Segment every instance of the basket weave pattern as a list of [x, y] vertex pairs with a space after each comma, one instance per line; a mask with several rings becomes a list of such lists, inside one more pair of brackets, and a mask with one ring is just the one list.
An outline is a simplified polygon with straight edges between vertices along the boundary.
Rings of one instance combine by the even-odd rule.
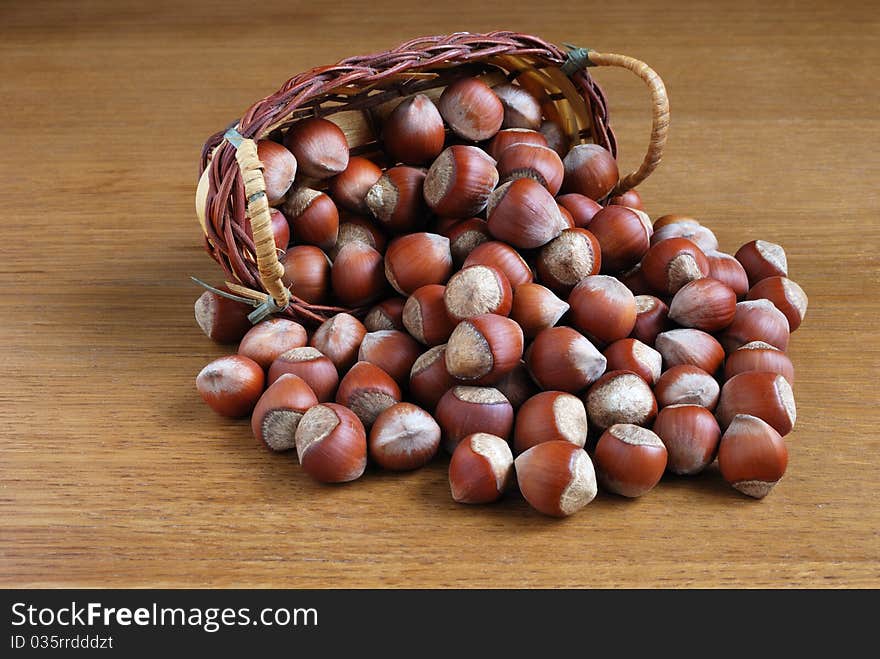
[[[228, 139], [226, 129], [209, 137], [202, 150], [199, 173], [209, 168], [204, 231], [207, 251], [222, 266], [229, 279], [242, 285], [239, 291], [258, 300], [270, 295], [282, 316], [304, 321], [320, 322], [337, 312], [357, 310], [310, 304], [291, 295], [281, 281], [283, 272], [273, 241], [261, 165], [256, 154], [255, 140], [279, 136], [281, 131], [301, 119], [320, 116], [337, 122], [346, 133], [353, 154], [369, 155], [378, 151], [378, 125], [397, 102], [415, 93], [437, 94], [458, 77], [475, 76], [516, 81], [541, 99], [545, 115], [560, 125], [571, 144], [588, 141], [604, 146], [616, 157], [617, 143], [609, 124], [606, 97], [584, 68], [590, 66], [619, 66], [629, 69], [645, 81], [652, 93], [653, 128], [648, 151], [639, 169], [621, 178], [616, 193], [635, 187], [659, 164], [668, 125], [668, 104], [662, 81], [646, 64], [629, 57], [583, 50], [570, 53], [535, 37], [506, 31], [487, 34], [460, 33], [415, 39], [383, 53], [349, 58], [330, 66], [316, 68], [289, 79], [277, 92], [255, 103], [231, 126], [243, 139]], [[245, 233], [245, 219], [250, 218], [254, 240]]]

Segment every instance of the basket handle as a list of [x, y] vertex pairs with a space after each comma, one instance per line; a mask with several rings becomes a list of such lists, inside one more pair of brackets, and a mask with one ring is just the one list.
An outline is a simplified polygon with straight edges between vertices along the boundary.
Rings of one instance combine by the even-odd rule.
[[247, 215], [250, 219], [259, 274], [266, 291], [271, 297], [278, 310], [286, 309], [290, 300], [290, 293], [281, 280], [285, 270], [279, 261], [271, 224], [271, 218], [262, 164], [258, 156], [257, 146], [255, 140], [243, 138], [232, 128], [225, 137], [236, 149], [235, 154], [245, 188], [245, 197], [247, 201]]
[[664, 83], [658, 74], [645, 63], [632, 57], [611, 53], [603, 53], [583, 48], [575, 48], [568, 53], [570, 61], [565, 64], [578, 68], [593, 66], [615, 66], [627, 69], [642, 79], [650, 90], [652, 103], [652, 129], [647, 152], [637, 170], [622, 177], [610, 195], [620, 194], [640, 184], [653, 172], [661, 160], [667, 137], [669, 125], [669, 102]]

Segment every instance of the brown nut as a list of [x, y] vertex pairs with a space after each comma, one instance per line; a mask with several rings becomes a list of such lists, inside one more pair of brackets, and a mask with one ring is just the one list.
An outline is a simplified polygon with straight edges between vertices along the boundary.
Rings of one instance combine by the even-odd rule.
[[289, 195], [284, 206], [285, 213], [290, 222], [293, 235], [293, 241], [297, 244], [315, 245], [325, 250], [332, 248], [337, 243], [339, 228], [339, 213], [333, 201], [326, 193], [308, 188], [298, 188]]
[[248, 357], [256, 362], [265, 369], [281, 354], [289, 350], [307, 345], [308, 339], [306, 329], [301, 325], [293, 321], [281, 318], [271, 318], [261, 322], [250, 329], [241, 340], [238, 350], [238, 354]]
[[708, 277], [719, 281], [733, 289], [738, 299], [742, 299], [747, 293], [749, 288], [747, 275], [741, 264], [732, 256], [723, 252], [711, 251], [705, 254], [707, 260], [709, 265]]
[[454, 377], [464, 382], [482, 385], [493, 384], [497, 382], [516, 367], [523, 355], [524, 339], [522, 330], [516, 322], [500, 315], [492, 314], [483, 314], [460, 322], [452, 333], [448, 340], [445, 358], [448, 372]]
[[318, 404], [317, 397], [305, 381], [293, 374], [284, 374], [265, 390], [255, 406], [251, 419], [251, 425], [254, 436], [271, 450], [279, 452], [295, 449], [295, 432], [302, 417], [310, 408]]
[[366, 428], [370, 428], [380, 413], [403, 399], [400, 388], [390, 375], [378, 367], [368, 362], [358, 362], [347, 372], [340, 382], [336, 395], [335, 402], [345, 406], [355, 413]]
[[630, 189], [620, 194], [616, 195], [608, 199], [608, 205], [616, 205], [625, 206], [637, 210], [646, 211], [640, 194], [634, 189]]
[[347, 371], [357, 360], [357, 355], [362, 341], [367, 332], [363, 324], [354, 317], [346, 313], [339, 313], [322, 323], [313, 334], [309, 344], [330, 359], [340, 373]]
[[709, 264], [707, 258], [697, 245], [684, 238], [671, 238], [653, 245], [645, 254], [641, 263], [641, 273], [654, 291], [660, 295], [673, 295], [683, 286], [691, 281], [709, 276]]
[[430, 208], [438, 215], [445, 217], [467, 218], [480, 213], [486, 206], [491, 193], [498, 181], [498, 173], [495, 161], [482, 150], [474, 146], [462, 145], [453, 145], [444, 150], [433, 163], [428, 171], [424, 186], [424, 198]]
[[513, 294], [506, 276], [495, 267], [484, 265], [465, 266], [450, 278], [444, 292], [445, 309], [451, 319], [458, 321], [474, 317], [486, 313], [496, 314], [506, 316], [512, 310]]
[[420, 356], [414, 363], [410, 372], [409, 391], [414, 400], [427, 409], [433, 411], [440, 399], [445, 393], [459, 382], [448, 373], [445, 363], [445, 357], [446, 345], [444, 344], [432, 348]]
[[558, 153], [563, 158], [568, 152], [571, 145], [571, 139], [556, 122], [547, 120], [542, 123], [539, 130], [546, 141], [548, 146]]
[[514, 410], [518, 410], [526, 400], [539, 393], [539, 389], [529, 373], [526, 365], [524, 361], [520, 361], [518, 365], [493, 386], [497, 389], [507, 398]]
[[542, 117], [541, 105], [538, 101], [530, 92], [519, 85], [508, 83], [503, 83], [492, 88], [501, 101], [504, 109], [504, 117], [502, 123], [502, 128], [522, 128], [536, 130], [540, 128]]
[[413, 364], [422, 352], [422, 348], [416, 340], [404, 332], [393, 330], [382, 330], [367, 333], [362, 341], [358, 355], [359, 361], [367, 361], [377, 366], [387, 373], [397, 382], [399, 386], [404, 387], [408, 381]]
[[460, 442], [453, 453], [449, 467], [449, 481], [453, 500], [459, 503], [477, 504], [494, 502], [501, 497], [508, 486], [513, 472], [513, 457], [508, 444], [504, 439], [491, 434], [481, 432], [469, 435]]
[[423, 194], [426, 174], [425, 170], [406, 166], [398, 166], [388, 169], [368, 191], [366, 197], [366, 204], [372, 214], [386, 230], [395, 233], [406, 233], [419, 230], [425, 226], [427, 215]]
[[667, 468], [670, 472], [681, 475], [690, 475], [700, 473], [714, 460], [721, 434], [717, 421], [710, 411], [704, 407], [696, 405], [679, 404], [661, 408], [653, 427], [653, 431], [663, 442], [667, 450]]
[[684, 404], [701, 406], [714, 411], [719, 398], [720, 387], [716, 379], [704, 370], [689, 364], [680, 364], [670, 368], [661, 375], [654, 389], [655, 396], [660, 407]]
[[431, 161], [442, 151], [445, 139], [445, 128], [439, 111], [430, 98], [421, 93], [404, 100], [390, 113], [383, 125], [382, 138], [386, 152], [397, 161], [412, 165], [420, 165]]
[[313, 407], [304, 414], [296, 430], [295, 437], [297, 453], [304, 471], [317, 481], [328, 483], [348, 482], [359, 478], [363, 473], [366, 466], [367, 450], [366, 434], [363, 426], [355, 414], [341, 405], [333, 403], [323, 403]]
[[568, 299], [571, 309], [572, 324], [587, 336], [599, 342], [608, 343], [628, 336], [635, 326], [636, 314], [636, 307], [634, 295], [616, 278], [604, 275], [594, 275], [585, 278], [573, 289]]
[[344, 133], [337, 125], [326, 119], [316, 117], [299, 121], [288, 130], [284, 138], [284, 144], [295, 157], [301, 174], [314, 179], [323, 179], [331, 177], [345, 170], [349, 159], [349, 146]]
[[440, 444], [441, 432], [436, 422], [428, 412], [412, 404], [403, 402], [396, 404], [386, 409], [376, 418], [369, 435], [368, 442], [369, 456], [380, 466], [386, 469], [399, 471], [417, 469], [428, 463], [436, 454]]
[[444, 236], [430, 233], [414, 233], [397, 238], [391, 242], [385, 255], [385, 276], [395, 290], [404, 295], [411, 295], [416, 289], [429, 284], [444, 284], [452, 273], [453, 265], [449, 242]]
[[214, 360], [202, 369], [196, 379], [196, 387], [203, 400], [218, 414], [226, 417], [235, 418], [249, 415], [263, 392], [265, 381], [263, 369], [254, 361], [241, 355], [231, 355]]
[[372, 221], [360, 216], [348, 216], [340, 223], [336, 244], [328, 251], [328, 255], [334, 260], [343, 246], [352, 242], [365, 244], [384, 254], [387, 240], [383, 233]]
[[669, 306], [668, 317], [683, 327], [695, 328], [708, 332], [720, 331], [730, 325], [735, 316], [737, 301], [735, 292], [731, 288], [716, 280], [709, 278], [702, 278], [687, 283], [676, 292]]
[[257, 155], [263, 167], [263, 176], [265, 184], [265, 190], [269, 205], [274, 206], [282, 201], [293, 182], [297, 171], [297, 161], [293, 154], [282, 145], [270, 140], [257, 140]]
[[637, 312], [635, 324], [630, 336], [641, 341], [647, 345], [654, 346], [657, 336], [672, 327], [668, 319], [668, 306], [657, 297], [650, 295], [636, 295], [635, 299]]
[[759, 499], [765, 497], [784, 475], [788, 460], [788, 453], [783, 439], [772, 427], [757, 417], [742, 414], [734, 417], [721, 439], [718, 452], [718, 460], [722, 477], [737, 490], [749, 496]]
[[205, 290], [196, 301], [194, 305], [195, 320], [206, 336], [216, 342], [223, 344], [239, 342], [253, 326], [247, 316], [254, 309], [242, 303], [222, 296], [212, 291]]
[[549, 516], [564, 517], [574, 514], [593, 500], [597, 494], [596, 475], [592, 461], [583, 449], [567, 441], [559, 440], [537, 444], [519, 455], [514, 462], [518, 485], [525, 499], [534, 509]]
[[579, 144], [572, 148], [564, 158], [565, 178], [563, 185], [563, 192], [582, 194], [597, 201], [607, 196], [618, 182], [619, 174], [617, 163], [611, 153], [599, 145], [593, 144]]
[[556, 196], [561, 186], [564, 173], [563, 164], [557, 153], [548, 147], [531, 144], [522, 143], [509, 146], [500, 155], [497, 162], [497, 169], [500, 181], [504, 183], [521, 178], [528, 178], [536, 181], [548, 190], [550, 194]]
[[636, 374], [628, 371], [609, 371], [591, 386], [585, 398], [587, 412], [590, 423], [598, 429], [603, 430], [617, 424], [650, 425], [657, 413], [657, 402], [650, 388], [644, 380]]
[[533, 338], [546, 329], [554, 326], [569, 309], [569, 305], [554, 294], [550, 289], [535, 283], [526, 283], [516, 287], [513, 292], [513, 301], [509, 316], [519, 324], [526, 338]]
[[802, 288], [795, 282], [785, 277], [776, 276], [765, 278], [758, 282], [747, 292], [746, 300], [765, 299], [771, 301], [785, 316], [789, 324], [790, 331], [794, 332], [800, 325], [806, 312], [808, 299]]
[[654, 245], [666, 240], [674, 238], [681, 238], [688, 239], [699, 247], [704, 253], [709, 252], [716, 251], [719, 245], [718, 241], [713, 232], [706, 227], [702, 226], [697, 223], [685, 222], [667, 224], [659, 228], [655, 227], [655, 231], [651, 238], [651, 244]]
[[667, 465], [667, 449], [659, 437], [652, 431], [640, 426], [627, 423], [620, 423], [611, 426], [603, 433], [598, 441], [594, 454], [595, 466], [599, 483], [608, 491], [623, 496], [633, 498], [646, 494], [660, 481]]
[[442, 430], [442, 444], [451, 455], [462, 438], [477, 432], [486, 432], [497, 436], [505, 440], [510, 437], [514, 419], [513, 409], [508, 400], [495, 388], [483, 387], [455, 386], [443, 395], [437, 405], [434, 416]]
[[291, 247], [279, 260], [284, 269], [282, 281], [289, 289], [291, 294], [311, 304], [322, 304], [326, 299], [330, 291], [331, 262], [325, 253], [317, 247], [308, 245]]
[[557, 197], [557, 202], [562, 206], [568, 210], [575, 224], [576, 228], [588, 229], [591, 222], [595, 216], [603, 207], [597, 202], [583, 195], [575, 193], [561, 195]]
[[312, 347], [301, 347], [287, 351], [274, 360], [268, 371], [268, 383], [272, 385], [282, 374], [291, 373], [300, 377], [312, 388], [321, 403], [333, 400], [339, 382], [339, 378], [335, 365], [319, 351]]
[[720, 341], [726, 352], [730, 353], [745, 344], [755, 341], [760, 341], [768, 343], [784, 351], [787, 349], [789, 340], [789, 325], [786, 316], [767, 299], [757, 299], [737, 303], [734, 319], [720, 337]]
[[398, 297], [394, 297], [385, 300], [373, 307], [367, 314], [364, 319], [364, 325], [368, 332], [372, 332], [384, 330], [394, 330], [403, 331], [405, 328], [402, 321], [402, 315], [405, 304], [405, 298]]
[[503, 242], [497, 241], [491, 241], [477, 246], [468, 256], [463, 263], [463, 267], [474, 265], [485, 265], [495, 267], [505, 275], [513, 288], [533, 280], [533, 275], [529, 266], [517, 250]]
[[755, 240], [744, 245], [733, 255], [742, 265], [748, 277], [749, 286], [753, 286], [763, 279], [775, 276], [788, 277], [788, 267], [786, 253], [780, 245], [762, 240]]
[[447, 237], [450, 242], [450, 249], [454, 263], [460, 266], [471, 252], [480, 245], [491, 240], [491, 235], [486, 221], [480, 218], [469, 218], [459, 222], [440, 234]]
[[369, 190], [379, 179], [382, 175], [382, 170], [369, 159], [362, 157], [351, 157], [345, 170], [334, 177], [329, 182], [328, 189], [335, 202], [344, 208], [352, 212], [364, 215], [370, 212], [366, 202], [366, 197]]
[[565, 229], [561, 234], [542, 247], [536, 260], [536, 267], [539, 280], [557, 294], [567, 296], [576, 285], [585, 278], [600, 273], [602, 258], [599, 242], [591, 232], [585, 229]]
[[679, 364], [689, 364], [700, 368], [708, 373], [714, 374], [721, 366], [724, 359], [724, 350], [719, 342], [712, 336], [700, 330], [692, 329], [677, 329], [664, 332], [657, 336], [654, 347], [663, 357], [664, 368], [668, 369]]
[[538, 444], [550, 441], [563, 440], [582, 448], [586, 442], [588, 427], [586, 410], [581, 400], [572, 394], [556, 391], [547, 391], [536, 394], [523, 403], [516, 415], [514, 434], [514, 449], [517, 454], [521, 453]]
[[649, 386], [654, 386], [661, 377], [662, 367], [662, 358], [660, 353], [637, 339], [629, 338], [623, 338], [610, 344], [603, 353], [607, 361], [607, 368], [611, 371], [622, 370], [634, 372], [642, 378]]
[[621, 206], [607, 206], [595, 214], [589, 225], [589, 231], [594, 234], [601, 248], [603, 273], [616, 273], [627, 270], [638, 264], [650, 247], [650, 226], [636, 210]]
[[538, 385], [545, 390], [556, 390], [574, 393], [581, 391], [599, 379], [606, 369], [606, 359], [588, 339], [570, 327], [553, 327], [542, 331], [537, 335], [526, 353], [525, 360], [530, 373]]
[[439, 284], [428, 284], [417, 289], [410, 295], [405, 304], [402, 317], [404, 326], [411, 335], [422, 344], [429, 346], [445, 344], [458, 322], [448, 314], [444, 300], [444, 294], [447, 287]]
[[388, 292], [388, 283], [385, 275], [384, 260], [381, 254], [364, 243], [354, 242], [346, 245], [339, 251], [331, 269], [331, 284], [336, 297], [345, 305], [351, 307], [359, 307], [367, 305], [379, 299]]
[[448, 86], [442, 93], [438, 102], [438, 108], [443, 119], [455, 134], [467, 140], [474, 141], [488, 140], [500, 130], [504, 117], [504, 107], [496, 93], [485, 83], [475, 78], [463, 78]]
[[491, 194], [488, 204], [488, 228], [493, 237], [521, 249], [528, 249], [542, 246], [560, 234], [568, 225], [552, 195], [537, 181], [527, 178], [520, 178], [500, 186]]
[[722, 429], [726, 429], [736, 415], [745, 414], [758, 417], [773, 427], [780, 435], [785, 436], [792, 430], [796, 420], [796, 407], [791, 384], [782, 376], [774, 373], [760, 372], [745, 372], [731, 378], [722, 387], [716, 415]]
[[537, 131], [517, 128], [511, 128], [499, 131], [492, 139], [486, 148], [486, 152], [494, 159], [497, 160], [506, 148], [514, 144], [532, 144], [540, 146], [547, 146], [547, 141], [543, 134]]
[[794, 369], [790, 358], [782, 351], [767, 343], [759, 341], [755, 341], [746, 344], [731, 353], [725, 361], [724, 379], [728, 380], [738, 374], [749, 371], [762, 371], [780, 374], [788, 380], [790, 384], [794, 384]]

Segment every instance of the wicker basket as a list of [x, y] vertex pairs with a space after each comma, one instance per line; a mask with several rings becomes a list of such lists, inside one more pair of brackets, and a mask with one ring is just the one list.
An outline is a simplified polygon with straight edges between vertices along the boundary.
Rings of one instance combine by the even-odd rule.
[[[315, 324], [340, 311], [362, 311], [310, 304], [290, 294], [281, 279], [283, 273], [274, 242], [261, 167], [257, 154], [255, 140], [279, 136], [287, 127], [304, 118], [319, 116], [332, 120], [344, 130], [353, 154], [369, 156], [379, 150], [376, 127], [401, 100], [419, 92], [436, 99], [450, 82], [464, 76], [479, 76], [491, 84], [513, 79], [540, 99], [546, 117], [559, 123], [571, 143], [595, 142], [617, 156], [617, 145], [609, 123], [605, 95], [584, 69], [591, 66], [620, 66], [633, 72], [647, 83], [652, 97], [653, 125], [648, 151], [638, 169], [622, 177], [615, 193], [635, 187], [651, 173], [660, 161], [668, 126], [668, 101], [663, 83], [653, 69], [630, 57], [578, 48], [565, 51], [536, 37], [506, 31], [483, 34], [462, 33], [416, 39], [384, 53], [345, 59], [334, 65], [316, 68], [289, 79], [277, 92], [255, 103], [227, 129], [211, 136], [202, 149], [199, 174], [208, 168], [205, 216], [202, 222], [208, 252], [224, 268], [229, 280], [226, 286], [258, 307], [251, 320], [273, 314]], [[242, 225], [249, 216], [254, 238], [250, 239]]]

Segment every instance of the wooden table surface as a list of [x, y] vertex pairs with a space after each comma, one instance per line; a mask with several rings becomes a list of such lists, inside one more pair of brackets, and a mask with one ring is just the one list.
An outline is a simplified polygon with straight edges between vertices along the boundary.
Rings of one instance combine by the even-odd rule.
[[[0, 192], [6, 203], [0, 246], [0, 443], [0, 586], [355, 587], [880, 586], [878, 481], [878, 220], [880, 31], [874, 2], [667, 2], [585, 3], [575, 16], [572, 2], [536, 3], [266, 2], [244, 12], [242, 2], [180, 3], [14, 1], [0, 5], [0, 108], [3, 117]], [[736, 494], [713, 472], [701, 477], [670, 479], [640, 501], [603, 496], [566, 522], [542, 518], [516, 496], [492, 507], [464, 507], [450, 501], [444, 460], [412, 475], [373, 473], [349, 486], [318, 486], [289, 457], [270, 455], [255, 444], [246, 421], [221, 420], [200, 403], [193, 377], [208, 360], [227, 352], [204, 337], [193, 321], [192, 304], [198, 293], [188, 275], [221, 282], [221, 272], [204, 253], [192, 203], [198, 153], [203, 140], [294, 73], [347, 56], [382, 50], [419, 34], [512, 29], [640, 57], [662, 74], [671, 98], [673, 126], [662, 167], [640, 188], [651, 215], [690, 212], [711, 226], [727, 251], [757, 237], [779, 242], [787, 248], [791, 273], [811, 297], [806, 322], [792, 339], [799, 421], [789, 439], [790, 471], [770, 496], [759, 503]], [[608, 93], [625, 167], [638, 163], [649, 131], [647, 96], [639, 82], [624, 72], [601, 70], [595, 75]]]

